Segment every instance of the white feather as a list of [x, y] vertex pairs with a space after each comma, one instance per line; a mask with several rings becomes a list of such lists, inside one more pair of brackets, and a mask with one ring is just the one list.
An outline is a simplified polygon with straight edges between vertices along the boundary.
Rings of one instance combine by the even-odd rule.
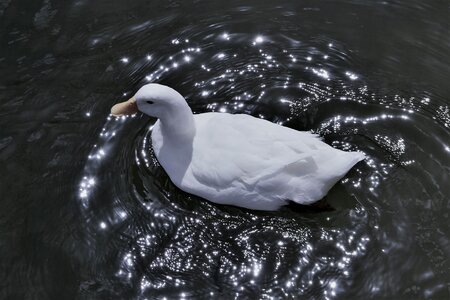
[[[275, 210], [290, 200], [303, 204], [310, 204], [323, 198], [334, 184], [338, 181], [358, 162], [364, 159], [364, 154], [357, 152], [345, 152], [331, 147], [320, 140], [317, 135], [298, 131], [247, 115], [222, 113], [206, 113], [193, 115], [181, 95], [175, 97], [172, 89], [164, 86], [152, 84], [154, 93], [158, 94], [159, 100], [169, 104], [175, 112], [167, 114], [155, 123], [152, 134], [152, 144], [157, 158], [175, 185], [184, 191], [197, 195], [213, 202], [260, 210]], [[142, 99], [155, 98], [154, 94], [148, 91]], [[137, 98], [139, 109], [148, 112], [150, 108], [141, 109], [144, 104]], [[171, 100], [164, 100], [163, 93], [169, 96]]]

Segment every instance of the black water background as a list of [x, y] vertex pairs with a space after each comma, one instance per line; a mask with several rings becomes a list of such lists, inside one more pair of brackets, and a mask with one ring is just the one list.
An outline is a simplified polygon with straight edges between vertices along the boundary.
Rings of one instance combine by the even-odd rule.
[[[0, 192], [0, 298], [27, 299], [179, 297], [183, 293], [194, 298], [207, 297], [213, 292], [224, 297], [258, 298], [271, 295], [275, 297], [323, 297], [424, 298], [444, 299], [449, 296], [449, 151], [449, 97], [450, 67], [448, 53], [450, 42], [448, 1], [288, 1], [284, 2], [236, 1], [195, 2], [117, 1], [0, 1], [0, 87], [1, 91], [0, 134], [1, 181]], [[304, 214], [288, 210], [273, 214], [265, 214], [209, 204], [176, 191], [158, 167], [147, 171], [136, 166], [134, 150], [140, 148], [152, 120], [140, 117], [125, 124], [104, 164], [96, 169], [97, 183], [88, 210], [80, 202], [79, 185], [86, 171], [88, 157], [99, 138], [111, 105], [146, 82], [145, 77], [183, 47], [171, 43], [176, 39], [202, 49], [192, 64], [160, 78], [161, 82], [175, 87], [187, 97], [195, 112], [209, 111], [209, 99], [202, 98], [193, 83], [208, 77], [199, 66], [203, 61], [220, 70], [220, 63], [207, 60], [220, 51], [239, 54], [239, 60], [229, 63], [236, 68], [256, 59], [258, 53], [252, 42], [259, 34], [267, 40], [260, 47], [281, 57], [284, 49], [296, 54], [302, 68], [286, 65], [278, 71], [268, 72], [268, 95], [262, 100], [245, 102], [244, 112], [259, 115], [300, 130], [315, 130], [323, 134], [326, 142], [348, 143], [374, 158], [377, 169], [381, 163], [394, 165], [380, 181], [375, 194], [368, 191], [372, 169], [364, 165], [349, 175], [350, 180], [363, 179], [360, 190], [341, 183], [331, 194], [329, 202], [339, 209], [334, 213]], [[289, 89], [283, 92], [284, 75], [308, 84], [319, 82], [319, 91], [329, 85], [337, 96], [330, 103], [321, 99], [295, 113], [270, 101], [287, 95], [298, 98], [300, 109], [305, 96]], [[349, 231], [356, 228], [368, 251], [357, 249], [358, 255], [345, 268], [349, 275], [330, 267], [324, 256], [331, 260], [341, 256], [331, 244], [321, 243], [320, 235], [336, 229], [335, 241], [345, 240]], [[407, 122], [380, 122], [368, 128], [360, 124], [333, 131], [321, 126], [338, 114], [355, 115], [360, 118], [400, 111], [405, 107], [414, 111]], [[345, 76], [335, 76], [327, 86], [304, 69], [307, 55], [318, 57], [329, 54], [331, 62], [322, 64], [333, 74], [351, 71], [359, 76], [357, 81], [344, 83]], [[247, 261], [246, 250], [268, 265], [261, 271], [265, 278], [253, 284], [250, 278], [237, 276], [232, 269]], [[212, 101], [225, 106], [230, 98], [244, 92], [257, 93], [253, 76], [238, 79], [234, 92], [225, 84]], [[133, 258], [133, 268], [126, 268], [132, 279], [116, 275], [127, 253], [136, 254], [140, 237], [156, 233], [158, 242], [144, 249], [148, 256]], [[339, 95], [365, 86], [371, 91], [359, 93], [371, 104], [362, 107], [357, 101], [341, 104]], [[307, 242], [318, 249], [298, 271], [293, 268]], [[98, 225], [105, 220], [111, 220], [117, 207], [127, 212], [127, 219], [102, 230]], [[221, 253], [214, 259], [196, 255], [205, 244]], [[281, 250], [276, 247], [284, 232], [289, 232], [294, 238]], [[339, 289], [336, 296], [326, 295], [330, 280], [337, 280]], [[158, 221], [154, 212], [164, 212], [174, 222]], [[299, 278], [289, 290], [285, 284], [296, 273]], [[218, 39], [225, 31], [230, 34], [230, 45]], [[142, 278], [147, 278], [154, 286], [142, 289]], [[407, 150], [394, 146], [401, 137]], [[154, 203], [149, 213], [140, 203]], [[164, 267], [158, 269], [150, 264], [162, 260]], [[302, 286], [308, 277], [314, 281], [311, 287]], [[269, 253], [260, 253], [253, 247], [258, 244]], [[196, 263], [198, 268], [186, 268], [188, 262]], [[241, 244], [245, 236], [251, 237], [247, 245]], [[313, 268], [315, 262], [322, 266], [322, 272]], [[167, 277], [180, 279], [179, 286]], [[164, 260], [168, 248], [174, 252]], [[157, 230], [149, 228], [151, 222], [156, 223]], [[178, 252], [183, 247], [189, 249], [188, 253]], [[166, 282], [166, 286], [157, 289], [157, 284]], [[352, 135], [356, 126], [359, 135]]]

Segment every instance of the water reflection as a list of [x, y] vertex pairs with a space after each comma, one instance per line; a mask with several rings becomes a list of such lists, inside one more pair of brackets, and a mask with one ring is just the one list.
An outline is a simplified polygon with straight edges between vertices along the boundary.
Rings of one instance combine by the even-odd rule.
[[[282, 1], [251, 1], [242, 6], [242, 1], [19, 1], [1, 0], [0, 5], [1, 32], [0, 65], [3, 72], [0, 87], [2, 91], [0, 149], [2, 164], [0, 225], [1, 254], [0, 299], [235, 299], [449, 299], [449, 154], [450, 108], [448, 98], [448, 1]], [[329, 144], [341, 149], [365, 151], [368, 158], [354, 169], [330, 193], [326, 200], [336, 210], [313, 214], [292, 206], [275, 213], [263, 213], [216, 205], [185, 194], [174, 188], [152, 154], [150, 134], [154, 120], [137, 114], [134, 118], [105, 118], [112, 103], [125, 100], [145, 82], [160, 82], [174, 87], [186, 96], [194, 112], [219, 111], [250, 114], [299, 130], [313, 130]]]
[[[362, 276], [356, 269], [365, 259], [372, 263], [390, 253], [390, 239], [377, 232], [392, 221], [382, 223], [376, 198], [386, 192], [386, 186], [401, 166], [412, 166], [415, 161], [406, 157], [412, 142], [405, 135], [379, 132], [383, 126], [407, 126], [416, 112], [420, 112], [433, 101], [429, 98], [422, 99], [382, 96], [370, 92], [363, 79], [351, 71], [345, 71], [326, 63], [336, 58], [332, 43], [325, 42], [325, 52], [310, 54], [286, 50], [282, 43], [271, 43], [272, 38], [248, 35], [246, 41], [254, 46], [238, 54], [222, 48], [221, 42], [242, 44], [241, 38], [233, 39], [229, 33], [217, 33], [217, 44], [202, 44], [199, 39], [178, 37], [170, 39], [173, 51], [164, 56], [148, 55], [144, 57], [150, 64], [141, 71], [144, 82], [164, 82], [174, 76], [186, 76], [186, 98], [196, 112], [212, 111], [250, 114], [279, 123], [320, 134], [334, 147], [348, 151], [365, 151], [368, 159], [343, 179], [339, 191], [330, 193], [331, 201], [343, 206], [336, 211], [312, 216], [287, 209], [277, 213], [265, 213], [215, 205], [177, 190], [160, 167], [151, 150], [151, 131], [154, 120], [137, 116], [116, 118], [108, 117], [87, 159], [79, 189], [80, 202], [90, 216], [93, 231], [101, 231], [118, 243], [115, 249], [118, 253], [114, 276], [121, 284], [134, 287], [135, 297], [195, 298], [208, 296], [277, 298], [292, 295], [330, 299], [341, 297]], [[96, 191], [111, 185], [115, 188], [114, 197], [102, 207], [102, 213], [93, 213], [89, 208], [97, 206]], [[333, 104], [333, 110], [324, 110], [320, 116], [312, 117], [319, 107]], [[128, 56], [121, 58], [125, 69], [128, 63], [142, 58]], [[375, 296], [383, 287], [373, 281], [371, 291]], [[440, 120], [445, 122], [448, 109], [440, 108]], [[398, 216], [396, 229], [408, 220]], [[395, 241], [406, 245], [411, 242], [403, 237]], [[359, 108], [374, 104], [377, 109], [365, 110]], [[113, 169], [104, 172], [106, 164]], [[125, 133], [133, 127], [133, 134]]]
[[264, 42], [264, 40], [263, 36], [259, 36], [261, 35], [257, 36], [254, 40], [252, 44], [255, 45], [260, 44]]

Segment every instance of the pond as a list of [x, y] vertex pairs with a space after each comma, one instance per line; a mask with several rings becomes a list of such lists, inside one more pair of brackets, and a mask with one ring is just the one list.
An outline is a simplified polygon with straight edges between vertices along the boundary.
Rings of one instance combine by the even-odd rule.
[[[449, 225], [450, 197], [450, 22], [448, 1], [200, 1], [108, 1], [0, 0], [0, 88], [1, 92], [0, 145], [1, 170], [0, 195], [0, 299], [234, 299], [442, 299], [450, 297], [450, 229]], [[274, 212], [255, 211], [212, 203], [176, 189], [156, 159], [151, 148], [151, 129], [156, 120], [142, 114], [126, 118], [115, 118], [109, 115], [111, 105], [129, 98], [143, 85], [152, 81], [176, 88], [187, 100], [194, 113], [214, 112], [245, 113], [297, 130], [317, 132], [327, 144], [342, 150], [365, 152], [367, 159], [357, 164], [325, 197], [332, 210], [316, 211], [288, 206]]]

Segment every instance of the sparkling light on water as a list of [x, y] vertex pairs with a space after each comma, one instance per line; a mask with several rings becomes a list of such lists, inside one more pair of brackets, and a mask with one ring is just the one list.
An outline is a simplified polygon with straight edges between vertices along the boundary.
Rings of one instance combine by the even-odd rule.
[[[88, 155], [84, 172], [78, 188], [78, 197], [87, 211], [96, 200], [96, 192], [111, 188], [105, 186], [115, 175], [121, 189], [129, 184], [129, 191], [120, 190], [104, 209], [93, 225], [101, 234], [123, 232], [124, 246], [119, 250], [115, 276], [126, 282], [139, 282], [141, 296], [172, 290], [174, 297], [189, 298], [194, 291], [188, 279], [178, 274], [193, 274], [202, 278], [218, 277], [235, 297], [244, 297], [253, 288], [263, 287], [259, 294], [268, 299], [280, 295], [279, 290], [288, 295], [320, 291], [319, 298], [330, 299], [339, 297], [345, 288], [354, 278], [353, 266], [366, 256], [375, 241], [367, 235], [368, 230], [379, 230], [379, 220], [368, 212], [358, 201], [379, 193], [388, 175], [392, 174], [398, 164], [402, 166], [414, 166], [415, 162], [407, 156], [412, 146], [406, 136], [370, 132], [375, 124], [410, 124], [418, 108], [416, 102], [428, 107], [432, 101], [425, 96], [415, 102], [402, 98], [387, 99], [370, 94], [355, 72], [336, 69], [329, 62], [335, 60], [333, 43], [325, 42], [320, 46], [328, 51], [309, 51], [302, 53], [276, 43], [269, 37], [233, 34], [218, 32], [209, 39], [179, 37], [169, 39], [169, 44], [174, 49], [165, 56], [159, 56], [152, 50], [152, 56], [130, 57], [130, 61], [148, 61], [142, 75], [142, 82], [158, 82], [179, 76], [190, 79], [179, 84], [187, 92], [188, 103], [200, 112], [246, 113], [281, 124], [303, 122], [316, 133], [329, 138], [331, 146], [347, 151], [365, 151], [364, 145], [382, 148], [390, 159], [371, 156], [370, 147], [366, 160], [341, 182], [340, 186], [354, 193], [353, 206], [342, 210], [352, 224], [341, 225], [332, 212], [320, 221], [330, 226], [318, 226], [316, 218], [300, 215], [267, 215], [214, 206], [203, 200], [188, 197], [173, 187], [152, 152], [151, 141], [152, 120], [145, 117], [109, 117], [99, 134], [98, 141]], [[369, 103], [381, 103], [381, 108], [375, 113], [362, 115], [347, 113], [345, 109], [349, 104], [363, 106]], [[247, 46], [252, 42], [247, 54], [222, 48], [240, 40]], [[137, 119], [148, 127], [138, 132], [124, 132]], [[104, 168], [109, 164], [118, 164], [117, 173], [104, 178]], [[320, 105], [333, 101], [335, 112], [320, 111]], [[445, 122], [448, 115], [448, 107], [441, 106], [439, 118]], [[370, 141], [357, 139], [370, 134]], [[136, 139], [128, 144], [124, 142], [126, 138]], [[132, 64], [124, 65], [118, 63], [124, 68], [131, 68]], [[444, 144], [444, 151], [450, 152], [449, 146]], [[215, 292], [208, 290], [208, 295], [217, 296]], [[268, 232], [271, 240], [263, 239]], [[315, 120], [308, 124], [308, 117]], [[206, 284], [215, 285], [205, 279]]]
[[258, 35], [257, 38], [256, 36], [252, 44], [255, 45], [260, 44], [264, 42], [264, 38], [262, 36]]

